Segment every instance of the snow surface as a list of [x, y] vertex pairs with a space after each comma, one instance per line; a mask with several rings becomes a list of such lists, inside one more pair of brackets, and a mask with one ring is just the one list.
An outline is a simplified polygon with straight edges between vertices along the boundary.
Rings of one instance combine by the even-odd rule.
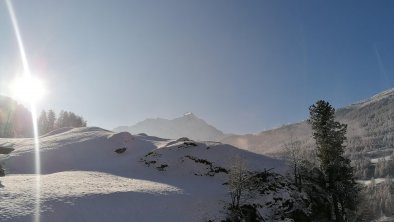
[[[356, 182], [367, 186], [371, 184], [372, 180], [356, 180]], [[386, 178], [375, 178], [374, 181], [375, 179], [375, 184], [379, 184], [385, 182], [386, 180]], [[394, 179], [391, 180], [394, 182]]]
[[378, 162], [383, 160], [387, 161], [391, 160], [391, 155], [387, 156], [385, 156], [377, 158], [374, 158], [369, 161], [374, 164], [378, 163]]
[[[227, 189], [223, 184], [226, 180], [226, 174], [222, 173], [212, 176], [194, 176], [196, 170], [206, 170], [206, 166], [190, 160], [181, 160], [187, 155], [206, 160], [219, 167], [226, 167], [234, 156], [243, 157], [252, 169], [265, 169], [274, 167], [277, 172], [283, 172], [286, 166], [283, 162], [218, 143], [198, 142], [196, 146], [182, 147], [185, 141], [169, 140], [143, 135], [131, 135], [125, 132], [117, 133], [94, 127], [72, 129], [68, 128], [49, 133], [40, 138], [41, 154], [41, 221], [164, 221], [196, 221], [219, 220], [224, 217], [224, 206], [229, 200]], [[0, 146], [13, 145], [14, 150], [11, 154], [3, 155], [1, 162], [5, 167], [7, 175], [1, 179], [3, 186], [0, 190], [0, 221], [32, 221], [34, 210], [36, 175], [34, 175], [34, 160], [33, 139], [0, 139]], [[169, 165], [162, 171], [144, 163], [144, 159], [153, 157], [148, 153], [156, 153], [155, 160]], [[119, 148], [128, 148], [124, 153], [118, 154], [113, 151]]]
[[[166, 195], [171, 192], [176, 193], [181, 193], [181, 190], [173, 186], [150, 181], [126, 178], [100, 172], [78, 171], [68, 171], [51, 174], [41, 176], [41, 200], [45, 203], [43, 211], [54, 211], [54, 204], [55, 202], [73, 205], [72, 199], [81, 198], [94, 195], [106, 195], [118, 193], [130, 192], [145, 193], [155, 195]], [[0, 204], [1, 212], [0, 217], [1, 221], [9, 219], [14, 221], [16, 217], [28, 215], [34, 213], [35, 193], [35, 182], [36, 176], [29, 174], [16, 174], [5, 177], [2, 181], [4, 188], [0, 189], [1, 199]]]

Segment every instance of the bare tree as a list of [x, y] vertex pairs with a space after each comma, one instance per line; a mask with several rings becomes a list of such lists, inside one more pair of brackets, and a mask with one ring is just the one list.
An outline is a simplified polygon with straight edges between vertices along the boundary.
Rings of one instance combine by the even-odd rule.
[[303, 159], [304, 159], [302, 150], [301, 143], [300, 141], [295, 141], [291, 136], [290, 142], [285, 144], [284, 146], [285, 152], [286, 157], [287, 157], [291, 164], [291, 168], [294, 180], [295, 185], [301, 189], [302, 185], [302, 178], [300, 173], [300, 169]]
[[[303, 175], [304, 177], [302, 168], [305, 167], [306, 162], [309, 162], [313, 164], [313, 163], [309, 160], [314, 158], [311, 154], [307, 154], [307, 152], [303, 146], [302, 147], [302, 142], [298, 140], [294, 140], [294, 139], [295, 138], [291, 137], [289, 142], [284, 144], [285, 156], [288, 161], [289, 161], [292, 174], [294, 181], [294, 183], [298, 188], [300, 192], [302, 188], [302, 183]], [[310, 157], [309, 159], [307, 158]]]
[[241, 201], [242, 201], [246, 198], [247, 198], [249, 190], [249, 180], [250, 176], [245, 163], [240, 157], [236, 157], [233, 162], [233, 164], [229, 173], [229, 192], [231, 199], [231, 204], [230, 208], [235, 209], [239, 209], [240, 207]]

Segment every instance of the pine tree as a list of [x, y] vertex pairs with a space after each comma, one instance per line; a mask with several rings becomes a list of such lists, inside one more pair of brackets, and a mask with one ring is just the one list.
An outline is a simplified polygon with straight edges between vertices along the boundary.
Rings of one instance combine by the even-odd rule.
[[358, 189], [355, 183], [353, 175], [353, 170], [350, 164], [350, 159], [343, 157], [345, 145], [343, 145], [346, 138], [347, 125], [335, 121], [335, 109], [326, 101], [321, 100], [309, 107], [310, 117], [308, 121], [311, 124], [313, 132], [313, 137], [316, 142], [317, 156], [320, 161], [320, 168], [324, 175], [324, 181], [326, 185], [325, 189], [330, 196], [335, 215], [335, 221], [344, 221], [346, 217], [346, 209], [354, 209], [356, 205]]
[[69, 126], [72, 127], [79, 127], [77, 121], [77, 115], [75, 113], [71, 112], [70, 111], [68, 116], [69, 120]]
[[71, 126], [70, 117], [70, 112], [66, 111], [64, 111], [63, 118], [63, 126], [61, 127], [73, 127]]
[[43, 110], [40, 115], [38, 121], [38, 126], [39, 134], [42, 135], [48, 132], [48, 121], [47, 114], [45, 110]]
[[55, 129], [56, 115], [54, 111], [52, 110], [48, 110], [47, 118], [48, 120], [48, 132], [49, 132]]
[[55, 127], [56, 129], [64, 127], [64, 110], [61, 110], [55, 123]]
[[70, 127], [86, 127], [87, 123], [83, 118], [84, 117], [79, 116], [72, 112], [65, 111], [61, 110], [63, 111], [60, 111], [59, 115], [56, 121], [55, 128]]

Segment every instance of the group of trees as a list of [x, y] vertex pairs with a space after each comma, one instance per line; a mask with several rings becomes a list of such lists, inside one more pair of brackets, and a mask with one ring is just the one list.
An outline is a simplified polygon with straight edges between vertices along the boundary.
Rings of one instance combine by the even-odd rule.
[[[326, 101], [321, 100], [309, 107], [310, 117], [308, 121], [311, 126], [316, 147], [312, 150], [304, 150], [299, 142], [291, 140], [285, 147], [287, 151], [287, 156], [291, 163], [293, 184], [298, 187], [299, 192], [303, 192], [307, 194], [311, 202], [311, 212], [309, 219], [303, 218], [302, 221], [333, 221], [340, 222], [356, 220], [356, 208], [359, 202], [359, 188], [354, 179], [353, 170], [349, 160], [344, 154], [345, 145], [347, 125], [339, 123], [335, 119], [335, 109]], [[229, 177], [229, 193], [231, 198], [230, 209], [231, 214], [238, 213], [238, 217], [235, 221], [242, 220], [242, 213], [240, 201], [246, 198], [252, 189], [257, 189], [250, 186], [250, 174], [243, 163], [235, 160], [234, 167], [230, 170]], [[306, 156], [305, 152], [310, 152]]]
[[361, 198], [360, 204], [358, 210], [358, 214], [361, 215], [364, 221], [373, 221], [383, 216], [390, 216], [394, 214], [394, 185], [392, 181], [392, 178], [388, 176], [382, 181], [377, 181], [372, 178], [368, 186], [363, 189], [361, 193]]
[[358, 153], [354, 152], [349, 155], [352, 162], [352, 165], [354, 169], [354, 173], [356, 178], [362, 180], [368, 180], [372, 178], [372, 177], [377, 178], [384, 178], [388, 176], [394, 177], [394, 154], [393, 150], [389, 149], [384, 150], [380, 149], [368, 153], [362, 152]]
[[[26, 108], [12, 99], [4, 96], [0, 96], [0, 138], [28, 137], [31, 137], [33, 134], [33, 125], [31, 112]], [[61, 111], [58, 115], [52, 110], [45, 111], [44, 109], [41, 113], [38, 119], [38, 130], [41, 135], [56, 129], [64, 127], [84, 127], [87, 123], [84, 118], [72, 112], [66, 111]]]
[[383, 178], [388, 176], [390, 177], [394, 176], [394, 160], [392, 159], [387, 160], [384, 158], [380, 158], [382, 159], [379, 159], [375, 166], [374, 175], [375, 178]]
[[[239, 157], [237, 157], [231, 161], [232, 166], [229, 171], [228, 190], [231, 201], [229, 204], [227, 217], [225, 221], [230, 222], [247, 221], [251, 222], [264, 221], [288, 221], [283, 218], [308, 222], [304, 219], [308, 217], [308, 201], [302, 198], [299, 192], [289, 179], [277, 173], [270, 171], [273, 169], [265, 169], [261, 171], [251, 171], [248, 169], [245, 161]], [[261, 210], [266, 213], [260, 214]]]
[[12, 99], [4, 96], [0, 96], [0, 137], [4, 138], [9, 137], [7, 138], [20, 137], [30, 137], [32, 134], [32, 119], [31, 114], [28, 109], [18, 103]]
[[57, 117], [56, 114], [53, 110], [49, 110], [47, 111], [43, 110], [40, 115], [38, 121], [38, 128], [40, 135], [42, 135], [56, 129], [64, 127], [86, 127], [87, 123], [82, 116], [76, 115], [75, 113], [61, 110]]
[[351, 106], [346, 108], [340, 109], [336, 112], [337, 117], [340, 118], [349, 125], [349, 130], [347, 133], [347, 137], [345, 155], [351, 159], [354, 169], [354, 173], [357, 179], [367, 180], [378, 176], [382, 178], [386, 177], [390, 171], [390, 164], [376, 164], [370, 160], [388, 156], [393, 152], [392, 148], [394, 147], [394, 123], [394, 98], [392, 94], [382, 96], [378, 99], [373, 99], [362, 104], [362, 106]]

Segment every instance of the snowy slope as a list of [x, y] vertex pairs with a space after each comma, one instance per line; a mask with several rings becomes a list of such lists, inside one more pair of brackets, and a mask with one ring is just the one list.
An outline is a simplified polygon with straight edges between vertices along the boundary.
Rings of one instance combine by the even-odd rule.
[[205, 176], [213, 176], [217, 174], [226, 177], [227, 172], [231, 167], [235, 158], [240, 158], [246, 161], [248, 169], [252, 171], [260, 171], [267, 169], [274, 168], [277, 172], [281, 172], [285, 169], [284, 162], [246, 151], [241, 150], [232, 146], [223, 144], [216, 142], [198, 142], [184, 138], [180, 139], [171, 141], [160, 148], [149, 153], [144, 156], [143, 160], [146, 165], [152, 166], [160, 170], [167, 171], [171, 173]]
[[[40, 139], [41, 159], [41, 163], [42, 173], [45, 174], [69, 170], [88, 170], [123, 174], [129, 166], [136, 155], [141, 155], [155, 148], [153, 144], [141, 140], [137, 140], [128, 133], [121, 133], [115, 134], [112, 132], [98, 128], [92, 127], [88, 128], [82, 128], [70, 129], [61, 133], [52, 135], [45, 135]], [[14, 145], [15, 151], [10, 154], [10, 158], [5, 163], [6, 169], [13, 173], [34, 173], [34, 160], [33, 143], [32, 139], [10, 140]], [[127, 151], [122, 155], [115, 154], [114, 149], [126, 147]]]
[[[41, 185], [41, 221], [203, 221], [209, 219], [220, 219], [224, 217], [224, 203], [229, 201], [226, 188], [223, 184], [226, 179], [226, 174], [196, 176], [195, 172], [206, 169], [199, 163], [188, 159], [182, 163], [182, 157], [187, 155], [212, 162], [215, 166], [226, 167], [232, 157], [239, 156], [246, 159], [251, 168], [260, 169], [276, 167], [278, 172], [283, 171], [285, 167], [283, 162], [218, 143], [200, 142], [188, 149], [180, 148], [186, 140], [169, 140], [143, 135], [131, 135], [127, 133], [116, 133], [98, 128], [91, 128], [62, 129], [45, 135], [41, 138], [41, 162], [42, 166]], [[7, 176], [0, 179], [5, 187], [0, 189], [0, 221], [31, 221], [34, 210], [35, 194], [34, 156], [32, 139], [0, 139], [0, 146], [12, 146], [16, 149], [11, 154], [4, 156], [1, 160], [7, 171]], [[161, 156], [155, 160], [169, 165], [165, 170], [159, 170], [155, 167], [147, 165], [144, 161], [154, 157]], [[120, 148], [126, 148], [125, 152], [120, 154], [113, 152]]]

